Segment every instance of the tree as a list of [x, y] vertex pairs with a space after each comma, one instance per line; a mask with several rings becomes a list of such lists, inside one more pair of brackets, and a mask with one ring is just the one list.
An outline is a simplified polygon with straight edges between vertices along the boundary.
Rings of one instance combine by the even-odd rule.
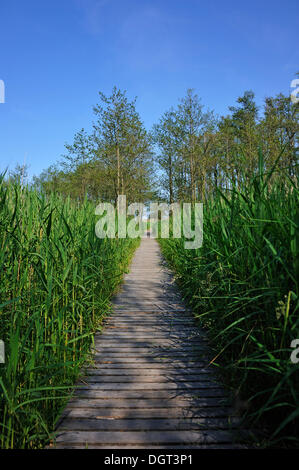
[[254, 100], [254, 93], [251, 91], [245, 91], [244, 95], [236, 100], [241, 105], [236, 107], [234, 106], [229, 107], [229, 109], [232, 113], [230, 122], [234, 132], [234, 141], [236, 145], [234, 147], [234, 161], [237, 179], [240, 184], [241, 173], [245, 175], [245, 177], [249, 177], [253, 174], [254, 170], [257, 166], [258, 154], [257, 150], [259, 145], [259, 138], [257, 122], [258, 116], [258, 109]]
[[280, 167], [288, 167], [290, 176], [293, 176], [295, 172], [295, 165], [298, 164], [298, 134], [299, 130], [298, 117], [299, 104], [291, 101], [290, 97], [281, 93], [274, 97], [267, 97], [265, 100], [264, 117], [260, 124], [264, 145], [264, 151], [267, 158], [268, 165], [272, 165], [283, 149], [283, 153], [279, 164]]
[[185, 97], [181, 99], [176, 109], [172, 109], [164, 114], [158, 124], [154, 126], [153, 133], [155, 140], [160, 150], [159, 163], [167, 179], [161, 180], [168, 184], [169, 201], [173, 201], [174, 193], [178, 199], [188, 199], [193, 202], [203, 198], [205, 193], [206, 177], [209, 163], [211, 143], [213, 139], [213, 130], [215, 123], [215, 119], [213, 115], [210, 111], [204, 112], [203, 107], [198, 97], [192, 89], [188, 89]]
[[28, 178], [28, 173], [29, 165], [28, 165], [24, 163], [23, 165], [17, 164], [16, 165], [14, 169], [9, 172], [9, 180], [14, 183], [20, 184], [23, 187], [25, 185]]
[[165, 190], [168, 195], [168, 200], [171, 205], [177, 195], [177, 191], [175, 177], [177, 172], [178, 156], [178, 135], [177, 116], [174, 110], [172, 109], [164, 113], [159, 122], [160, 123], [154, 125], [152, 133], [153, 142], [158, 145], [160, 152], [157, 158], [160, 166], [164, 173], [160, 178], [160, 182], [163, 190]]
[[150, 186], [150, 175], [152, 154], [150, 140], [138, 114], [135, 107], [136, 99], [131, 102], [126, 98], [126, 93], [114, 87], [111, 96], [107, 97], [103, 93], [99, 93], [101, 104], [97, 104], [93, 109], [97, 117], [97, 121], [93, 126], [94, 130], [93, 139], [95, 151], [95, 159], [100, 159], [105, 163], [107, 170], [107, 175], [112, 184], [115, 201], [119, 194], [126, 194], [129, 201], [137, 197], [145, 199]]
[[71, 188], [71, 192], [74, 197], [77, 197], [82, 200], [85, 196], [87, 191], [87, 182], [89, 178], [89, 172], [90, 166], [89, 164], [92, 158], [92, 145], [89, 137], [83, 127], [80, 131], [75, 134], [73, 145], [65, 144], [65, 148], [67, 149], [68, 153], [62, 157], [65, 159], [61, 162], [61, 167], [65, 175], [68, 175], [68, 183]]
[[102, 102], [94, 106], [94, 112], [97, 118], [90, 136], [83, 128], [75, 134], [73, 143], [65, 145], [67, 152], [60, 163], [59, 167], [51, 167], [43, 173], [36, 183], [40, 184], [46, 192], [54, 190], [77, 199], [81, 200], [86, 196], [91, 199], [96, 200], [116, 201], [118, 194], [126, 194], [128, 200], [145, 200], [149, 195], [152, 175], [152, 153], [150, 139], [135, 108], [136, 99], [131, 102], [126, 98], [126, 93], [114, 87], [111, 96], [105, 96], [102, 92], [98, 93]]
[[178, 108], [178, 120], [180, 128], [181, 152], [183, 159], [186, 164], [185, 168], [187, 171], [186, 179], [189, 183], [189, 189], [188, 191], [190, 199], [194, 202], [198, 199], [202, 198], [204, 192], [203, 187], [205, 175], [205, 164], [204, 160], [200, 158], [201, 154], [200, 147], [204, 140], [204, 136], [212, 116], [210, 112], [204, 112], [199, 98], [192, 89], [188, 89], [185, 97], [181, 99]]

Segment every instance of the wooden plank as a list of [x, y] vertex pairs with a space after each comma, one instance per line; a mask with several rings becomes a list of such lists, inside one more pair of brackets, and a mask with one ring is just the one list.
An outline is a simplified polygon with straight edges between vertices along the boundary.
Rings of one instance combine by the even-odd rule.
[[[147, 445], [145, 449], [163, 450], [163, 449], [186, 450], [200, 450], [207, 449], [211, 450], [218, 449], [218, 450], [223, 449], [227, 450], [230, 449], [244, 449], [248, 448], [244, 445], [236, 443], [226, 444], [214, 444], [209, 444], [195, 445], [191, 444], [187, 445], [181, 445], [177, 444], [173, 445]], [[92, 449], [111, 450], [124, 449], [128, 450], [135, 449], [143, 449], [145, 444], [134, 445], [130, 444], [128, 445], [124, 444], [120, 445], [113, 445], [90, 444], [86, 443], [82, 444], [65, 444], [57, 444], [52, 448], [59, 449], [77, 450], [84, 449]]]
[[96, 349], [96, 353], [98, 357], [111, 358], [121, 357], [122, 355], [126, 355], [126, 357], [173, 357], [185, 357], [187, 358], [193, 356], [197, 357], [200, 361], [202, 353], [206, 353], [205, 349], [193, 350], [194, 349], [182, 350], [178, 348], [172, 350], [166, 349], [162, 349], [158, 350], [154, 349], [136, 348], [136, 350], [131, 349], [127, 348], [123, 348], [123, 350], [118, 350], [115, 348], [102, 348], [100, 349]]
[[238, 427], [240, 421], [235, 418], [234, 419], [224, 418], [195, 418], [183, 417], [179, 419], [175, 418], [170, 419], [166, 418], [163, 419], [159, 418], [155, 419], [151, 418], [144, 419], [121, 419], [97, 417], [98, 418], [83, 418], [79, 419], [69, 418], [63, 420], [60, 426], [61, 431], [139, 431], [152, 431], [169, 430], [171, 431], [180, 430], [184, 431], [189, 430], [208, 430], [225, 429], [227, 430]]
[[[74, 393], [75, 397], [102, 399], [113, 399], [118, 400], [125, 399], [129, 400], [132, 399], [136, 400], [141, 399], [156, 399], [157, 395], [156, 391], [150, 390], [108, 390], [110, 391], [100, 389], [89, 384], [88, 388], [77, 388]], [[199, 389], [195, 389], [187, 390], [189, 389], [166, 390], [159, 390], [158, 396], [160, 400], [170, 400], [178, 396], [187, 400], [193, 400], [198, 397], [202, 398], [211, 397], [218, 397], [225, 398], [225, 392], [220, 388], [201, 388]]]
[[[146, 314], [143, 315], [144, 320], [137, 318], [139, 319], [126, 318], [124, 319], [120, 313], [119, 317], [113, 319], [107, 319], [104, 323], [103, 321], [103, 326], [130, 326], [141, 325], [148, 328], [152, 326], [174, 326], [179, 328], [185, 326], [193, 326], [195, 330], [198, 327], [192, 322], [188, 319], [179, 321], [177, 319], [169, 318], [164, 319], [162, 318], [146, 318]], [[203, 333], [197, 330], [203, 338], [206, 337]]]
[[59, 432], [56, 439], [57, 443], [63, 442], [69, 444], [84, 444], [86, 443], [91, 444], [95, 443], [100, 446], [107, 444], [118, 444], [122, 445], [135, 444], [149, 445], [154, 444], [196, 444], [232, 443], [232, 436], [231, 432], [219, 430], [197, 431], [179, 431], [165, 431], [161, 432], [157, 431], [125, 431], [119, 432], [115, 431], [111, 432], [99, 431], [77, 431]]
[[214, 372], [208, 369], [196, 368], [174, 369], [170, 367], [145, 369], [141, 368], [134, 368], [130, 367], [125, 369], [124, 368], [116, 369], [90, 368], [85, 370], [84, 376], [88, 378], [89, 375], [98, 375], [104, 379], [109, 376], [118, 377], [122, 376], [125, 377], [138, 377], [139, 379], [143, 378], [145, 380], [157, 377], [169, 379], [174, 378], [177, 380], [186, 380], [186, 378], [196, 377], [200, 377], [202, 378], [206, 375], [210, 375], [214, 376]]
[[121, 299], [116, 299], [114, 300], [114, 304], [116, 308], [122, 307], [126, 307], [132, 309], [135, 307], [137, 308], [142, 305], [142, 309], [143, 307], [145, 311], [146, 309], [147, 308], [153, 308], [153, 306], [163, 309], [164, 308], [167, 310], [175, 309], [178, 313], [180, 311], [184, 311], [183, 307], [177, 303], [173, 302], [170, 303], [169, 301], [164, 299], [163, 301], [158, 299], [154, 301], [150, 299], [142, 299], [142, 303], [138, 298], [130, 300], [125, 298]]
[[[135, 339], [140, 341], [145, 340], [153, 340], [153, 336], [150, 332], [138, 333], [123, 333], [115, 331], [108, 332], [108, 330], [105, 334], [105, 340], [112, 339], [125, 341], [126, 340], [131, 341]], [[191, 340], [195, 341], [199, 341], [200, 338], [196, 334], [176, 333], [171, 332], [167, 333], [160, 332], [155, 335], [154, 340], [156, 343], [160, 340], [169, 340], [186, 342]]]
[[188, 319], [193, 318], [190, 312], [186, 311], [186, 309], [179, 312], [175, 310], [166, 310], [150, 309], [152, 310], [137, 309], [135, 305], [135, 309], [133, 308], [130, 310], [124, 312], [124, 311], [117, 312], [115, 308], [111, 314], [111, 318], [114, 318], [120, 316], [123, 318], [129, 317], [131, 318], [135, 316], [139, 318], [143, 315], [145, 319], [156, 318], [159, 316], [159, 318], [171, 319], [172, 318], [177, 318], [179, 317], [183, 319], [187, 318]]
[[[205, 350], [199, 351], [189, 351], [188, 353], [180, 351], [156, 351], [136, 352], [138, 353], [130, 352], [132, 353], [127, 352], [125, 359], [129, 359], [131, 360], [128, 362], [135, 362], [130, 359], [133, 359], [146, 359], [148, 358], [157, 360], [170, 359], [179, 359], [184, 358], [188, 360], [196, 360], [201, 358], [202, 354]], [[97, 350], [96, 354], [94, 356], [97, 361], [100, 361], [101, 359], [110, 361], [114, 359], [118, 360], [119, 359], [123, 360], [124, 358], [121, 352], [107, 352]]]
[[[106, 340], [101, 343], [96, 342], [95, 347], [101, 351], [108, 351], [116, 348], [121, 352], [126, 352], [126, 350], [136, 350], [136, 357], [139, 351], [143, 349], [147, 350], [160, 351], [196, 351], [201, 350], [202, 346], [200, 342], [196, 341], [191, 342], [191, 340], [188, 345], [184, 342], [175, 342], [175, 343], [171, 340], [163, 341], [159, 340], [155, 341], [150, 340], [133, 342], [132, 340], [128, 341], [123, 341], [120, 343], [111, 340], [107, 341]], [[212, 369], [216, 370], [215, 365]], [[207, 350], [207, 353], [210, 353], [210, 350]], [[119, 348], [116, 347], [119, 343]]]
[[[122, 318], [125, 312], [117, 314], [119, 315], [113, 319], [106, 320], [106, 325], [113, 324], [117, 326], [122, 323], [126, 325], [137, 326], [145, 326], [157, 324], [157, 326], [175, 326], [179, 327], [182, 325], [186, 325], [186, 327], [192, 327], [198, 331], [199, 331], [197, 327], [194, 322], [192, 322], [188, 317], [184, 320], [178, 321], [176, 317], [161, 317], [163, 318], [157, 316], [153, 317], [150, 313], [148, 318], [146, 313], [142, 313], [142, 316], [138, 317], [133, 320], [133, 318]], [[142, 319], [143, 316], [144, 322]]]
[[96, 375], [88, 375], [83, 378], [81, 382], [90, 383], [113, 383], [117, 384], [126, 383], [130, 383], [139, 384], [140, 388], [145, 383], [155, 384], [156, 383], [165, 384], [174, 380], [177, 382], [193, 383], [198, 381], [211, 383], [215, 383], [216, 380], [212, 381], [209, 374], [191, 375], [183, 375], [185, 376], [178, 375], [176, 379], [176, 377], [153, 375], [149, 376], [139, 375], [110, 375], [106, 376], [102, 374]]
[[127, 364], [128, 366], [134, 364], [134, 365], [141, 364], [148, 364], [150, 368], [154, 364], [159, 364], [159, 363], [163, 364], [170, 363], [177, 366], [182, 367], [187, 366], [191, 364], [196, 364], [200, 362], [196, 356], [195, 358], [189, 357], [184, 358], [176, 357], [172, 357], [162, 356], [157, 358], [151, 357], [126, 357], [110, 358], [105, 358], [101, 355], [96, 354], [94, 357], [98, 365], [105, 364]]
[[166, 314], [166, 311], [162, 316], [162, 313], [143, 312], [139, 314], [134, 315], [127, 312], [121, 312], [105, 319], [106, 323], [121, 322], [127, 323], [138, 324], [145, 322], [150, 324], [155, 322], [159, 324], [163, 323], [167, 324], [171, 323], [180, 325], [183, 324], [191, 325], [195, 326], [195, 320], [186, 315], [176, 316], [179, 314], [176, 312], [172, 312], [172, 311], [168, 313], [173, 313], [173, 315]]
[[[172, 325], [174, 324], [164, 325], [153, 325], [148, 326], [143, 324], [137, 325], [139, 324], [131, 325], [120, 325], [122, 324], [114, 325], [110, 325], [106, 325], [105, 333], [110, 333], [110, 331], [126, 332], [130, 332], [134, 333], [139, 332], [145, 332], [151, 334], [158, 332], [165, 332], [169, 334], [175, 334], [179, 333], [182, 334], [182, 326]], [[184, 331], [184, 335], [192, 333], [198, 337], [198, 331], [193, 327], [195, 326], [190, 327], [185, 325], [183, 331]]]
[[93, 348], [93, 353], [98, 356], [115, 357], [120, 356], [122, 358], [125, 352], [127, 357], [155, 356], [188, 357], [194, 356], [199, 357], [204, 353], [208, 353], [208, 349], [204, 346], [198, 344], [193, 348], [184, 349], [183, 347], [171, 347], [166, 348], [160, 347], [136, 348], [124, 348], [124, 350], [120, 349], [117, 351], [111, 351], [116, 348], [99, 347]]
[[[183, 328], [192, 326], [194, 329], [196, 328], [192, 322], [186, 321], [166, 320], [155, 319], [149, 320], [124, 320], [121, 318], [116, 320], [103, 323], [103, 326], [110, 328], [114, 327], [121, 328], [126, 328], [134, 326], [141, 326], [149, 329], [152, 327], [157, 328], [161, 327], [170, 328], [170, 327], [175, 328]], [[204, 337], [203, 335], [200, 336]]]
[[118, 409], [123, 408], [127, 409], [132, 408], [136, 409], [140, 408], [144, 409], [165, 408], [174, 407], [176, 408], [181, 407], [186, 408], [187, 406], [195, 408], [198, 407], [219, 407], [228, 406], [229, 402], [227, 397], [203, 397], [190, 399], [190, 397], [180, 396], [174, 396], [171, 398], [166, 399], [159, 396], [159, 398], [126, 399], [120, 397], [116, 400], [109, 397], [105, 399], [84, 397], [80, 398], [74, 396], [69, 402], [67, 406], [69, 408], [101, 408], [99, 407]]
[[192, 362], [190, 361], [185, 363], [172, 361], [168, 362], [149, 362], [151, 361], [144, 362], [140, 362], [134, 361], [130, 363], [126, 362], [123, 363], [119, 361], [114, 363], [110, 361], [106, 363], [102, 362], [97, 362], [94, 367], [95, 370], [110, 369], [108, 370], [119, 369], [127, 369], [132, 370], [132, 368], [144, 370], [149, 369], [147, 370], [159, 369], [170, 370], [174, 367], [181, 368], [185, 368], [190, 370], [193, 368], [194, 370], [200, 368], [207, 366], [208, 362], [198, 362], [200, 361]]
[[120, 343], [119, 338], [115, 338], [108, 336], [103, 335], [101, 340], [99, 336], [95, 342], [96, 346], [101, 345], [104, 347], [106, 346], [110, 346], [119, 344], [120, 348], [121, 347], [135, 346], [133, 347], [155, 346], [162, 345], [162, 347], [168, 347], [172, 346], [177, 347], [185, 346], [189, 345], [194, 347], [199, 346], [202, 344], [199, 338], [194, 339], [192, 338], [188, 339], [188, 341], [177, 338], [159, 338], [155, 337], [137, 338], [132, 337], [128, 338], [123, 338]]
[[[156, 307], [155, 311], [159, 311], [161, 313], [167, 314], [171, 313], [176, 314], [180, 313], [184, 313], [185, 310], [174, 306], [174, 307], [166, 305], [168, 306], [164, 307], [166, 306], [160, 306]], [[133, 304], [132, 306], [125, 306], [119, 307], [121, 306], [115, 306], [114, 311], [114, 312], [118, 314], [127, 313], [131, 313], [134, 308]], [[154, 311], [153, 306], [147, 306], [149, 307], [145, 307], [142, 309], [143, 313], [145, 314], [149, 313], [150, 314]], [[141, 310], [141, 309], [137, 306], [135, 304], [136, 310]]]
[[230, 419], [230, 417], [235, 417], [233, 411], [228, 407], [202, 407], [198, 408], [188, 407], [147, 408], [104, 408], [90, 407], [88, 408], [67, 408], [63, 414], [63, 418], [106, 419], [104, 418], [117, 419], [138, 419], [142, 418], [146, 419], [169, 418], [207, 418], [211, 419], [220, 418], [225, 418]]
[[124, 345], [120, 345], [117, 348], [117, 343], [111, 346], [109, 345], [101, 345], [101, 343], [97, 343], [93, 349], [95, 351], [102, 353], [109, 353], [130, 354], [134, 353], [136, 355], [144, 353], [159, 353], [161, 354], [169, 352], [175, 352], [187, 354], [194, 352], [201, 351], [206, 349], [206, 347], [199, 344], [191, 345], [180, 345], [170, 346], [166, 347], [162, 345], [150, 345], [146, 347], [141, 347], [132, 345], [130, 346]]
[[201, 389], [224, 390], [217, 382], [209, 380], [196, 381], [179, 381], [175, 383], [171, 381], [165, 382], [134, 382], [102, 382], [98, 380], [93, 380], [97, 378], [96, 377], [91, 380], [86, 381], [78, 384], [77, 390], [81, 390], [85, 389], [99, 391], [97, 390], [122, 391], [137, 391], [141, 390], [145, 392], [148, 390], [154, 391], [159, 390], [167, 391], [165, 390], [203, 390]]

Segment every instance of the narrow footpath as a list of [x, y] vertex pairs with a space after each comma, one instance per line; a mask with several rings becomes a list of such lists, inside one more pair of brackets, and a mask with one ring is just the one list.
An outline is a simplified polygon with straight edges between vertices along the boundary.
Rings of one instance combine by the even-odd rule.
[[94, 366], [86, 368], [86, 376], [79, 384], [73, 397], [68, 404], [59, 425], [54, 448], [103, 448], [107, 449], [164, 448], [240, 448], [238, 420], [234, 415], [226, 392], [217, 378], [213, 369], [209, 364], [210, 357], [204, 332], [195, 325], [192, 314], [185, 307], [175, 287], [172, 275], [165, 266], [156, 240], [146, 237], [142, 241], [134, 256], [129, 273], [124, 276], [124, 283], [113, 301], [114, 312], [109, 316], [102, 333], [97, 334], [95, 341]]

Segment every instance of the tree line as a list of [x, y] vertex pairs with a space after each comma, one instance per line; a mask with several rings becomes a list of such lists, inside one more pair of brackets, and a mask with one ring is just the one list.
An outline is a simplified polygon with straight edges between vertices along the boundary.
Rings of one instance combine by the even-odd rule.
[[[185, 96], [176, 105], [165, 112], [151, 130], [147, 131], [136, 108], [136, 99], [130, 101], [124, 91], [114, 87], [110, 96], [99, 93], [100, 102], [93, 107], [95, 119], [90, 134], [83, 128], [75, 134], [73, 142], [65, 145], [66, 153], [60, 162], [49, 167], [33, 180], [33, 184], [44, 193], [57, 193], [82, 201], [86, 196], [90, 199], [114, 202], [119, 194], [126, 194], [128, 201], [150, 202], [153, 198], [170, 202], [177, 201], [202, 201], [218, 189], [224, 190], [233, 186], [242, 187], [245, 181], [259, 171], [259, 154], [263, 154], [263, 172], [267, 172], [276, 161], [278, 173], [292, 179], [298, 170], [298, 113], [299, 105], [281, 93], [274, 97], [267, 97], [264, 102], [261, 116], [252, 91], [246, 91], [229, 110], [228, 115], [219, 117], [213, 111], [206, 109], [193, 89], [188, 89]], [[26, 168], [19, 166], [10, 175], [10, 179], [23, 181], [26, 175]]]

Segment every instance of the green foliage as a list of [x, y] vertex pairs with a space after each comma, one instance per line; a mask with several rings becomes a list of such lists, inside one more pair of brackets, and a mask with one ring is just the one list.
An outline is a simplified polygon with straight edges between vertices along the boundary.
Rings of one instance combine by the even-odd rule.
[[77, 378], [83, 364], [88, 358], [94, 334], [101, 326], [102, 319], [109, 311], [109, 299], [119, 283], [138, 241], [127, 239], [98, 239], [95, 235], [95, 225], [97, 218], [94, 214], [94, 206], [86, 200], [81, 205], [54, 195], [47, 198], [34, 190], [6, 183], [2, 180], [0, 187], [0, 337], [6, 344], [6, 363], [0, 365], [0, 448], [40, 448], [50, 438], [56, 422]]
[[299, 251], [298, 173], [296, 179], [276, 177], [275, 184], [269, 185], [270, 179], [273, 175], [274, 167], [265, 174], [263, 157], [261, 152], [259, 158], [260, 172], [249, 181], [242, 191], [234, 187], [225, 192], [220, 190], [204, 204], [204, 244], [199, 250], [184, 250], [184, 239], [160, 239], [164, 255], [177, 274], [178, 282], [186, 299], [192, 307], [200, 323], [207, 328], [215, 354], [213, 364], [219, 366], [227, 382], [236, 393], [236, 398], [243, 400], [248, 405], [247, 418], [251, 419], [257, 429], [266, 423], [269, 427], [269, 436], [271, 444], [278, 444], [289, 439], [293, 445], [298, 444], [299, 426], [299, 367], [290, 361], [292, 340], [299, 338]]
[[83, 129], [75, 134], [73, 144], [65, 144], [67, 152], [60, 164], [49, 168], [42, 173], [39, 178], [35, 178], [35, 185], [47, 194], [54, 191], [65, 196], [69, 195], [73, 199], [82, 201], [87, 193], [89, 199], [94, 200], [116, 201], [118, 194], [125, 194], [128, 201], [143, 201], [149, 198], [150, 184], [152, 177], [152, 153], [150, 140], [136, 109], [136, 100], [129, 101], [125, 93], [114, 87], [110, 96], [99, 93], [100, 103], [93, 107], [96, 120], [93, 124], [93, 129], [90, 135]]
[[229, 106], [230, 114], [217, 118], [210, 112], [204, 112], [198, 96], [194, 94], [192, 90], [188, 90], [186, 95], [177, 106], [164, 113], [159, 122], [154, 126], [152, 136], [158, 147], [159, 154], [158, 161], [161, 172], [160, 179], [163, 195], [170, 201], [203, 201], [213, 195], [219, 189], [224, 190], [235, 186], [241, 189], [259, 168], [258, 149], [262, 149], [264, 156], [264, 170], [268, 172], [280, 155], [279, 168], [283, 169], [288, 168], [288, 176], [295, 177], [298, 160], [298, 103], [292, 103], [290, 97], [280, 94], [273, 98], [266, 98], [263, 115], [259, 116], [253, 92], [247, 91], [237, 99], [237, 106]]

